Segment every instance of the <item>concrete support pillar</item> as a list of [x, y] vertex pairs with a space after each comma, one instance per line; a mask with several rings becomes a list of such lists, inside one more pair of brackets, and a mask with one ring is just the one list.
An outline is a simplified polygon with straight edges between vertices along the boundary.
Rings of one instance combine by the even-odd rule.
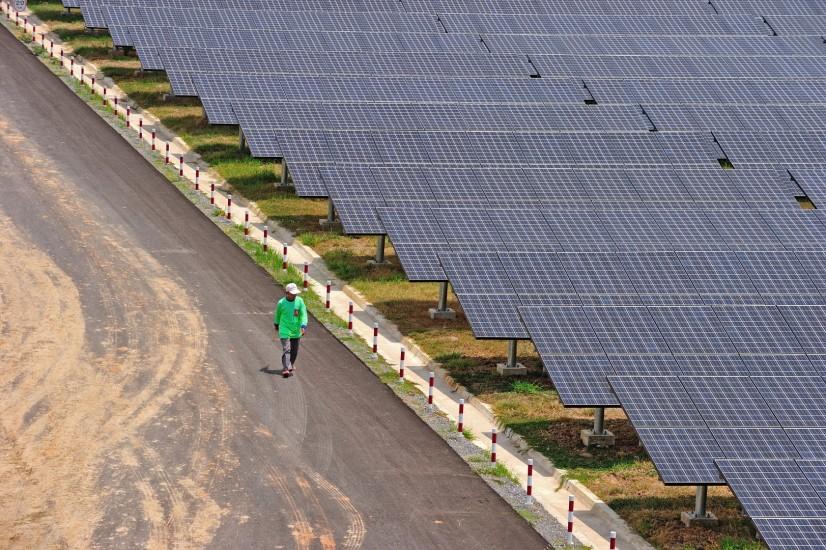
[[246, 153], [249, 152], [248, 145], [242, 129], [239, 126], [239, 149], [242, 153]]
[[508, 341], [507, 356], [506, 362], [497, 364], [497, 372], [502, 375], [509, 376], [518, 376], [527, 374], [527, 368], [522, 364], [517, 361], [517, 346], [518, 342], [515, 338]]
[[336, 213], [334, 205], [332, 198], [328, 198], [328, 208], [327, 217], [319, 220], [319, 224], [323, 227], [331, 229], [341, 224], [336, 219]]
[[447, 307], [448, 289], [449, 281], [442, 281], [440, 285], [438, 307], [429, 309], [429, 312], [431, 319], [451, 320], [456, 318], [455, 311]]
[[605, 411], [604, 407], [597, 407], [594, 411], [594, 426], [592, 430], [581, 430], [581, 440], [586, 447], [601, 447], [603, 448], [615, 446], [615, 437], [613, 433], [604, 428], [604, 419]]
[[286, 159], [282, 157], [280, 162], [281, 166], [281, 186], [286, 186], [288, 181], [288, 168], [287, 164]]
[[681, 521], [686, 525], [690, 527], [695, 526], [710, 528], [717, 526], [718, 520], [715, 516], [707, 511], [707, 495], [708, 487], [705, 485], [696, 485], [695, 507], [693, 512], [683, 512], [681, 515]]
[[605, 411], [604, 407], [599, 407], [595, 409], [594, 420], [594, 426], [593, 433], [596, 435], [603, 435], [604, 431], [604, 417]]
[[367, 264], [371, 266], [382, 265], [386, 264], [385, 255], [384, 251], [386, 242], [386, 235], [382, 234], [383, 235], [377, 235], [375, 257], [367, 261]]

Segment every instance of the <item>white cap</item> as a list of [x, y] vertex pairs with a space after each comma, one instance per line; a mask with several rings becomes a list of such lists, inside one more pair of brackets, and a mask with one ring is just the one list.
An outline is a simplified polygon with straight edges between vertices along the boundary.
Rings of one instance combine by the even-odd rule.
[[286, 285], [285, 290], [287, 293], [296, 295], [301, 293], [301, 292], [298, 287], [295, 283], [290, 283]]

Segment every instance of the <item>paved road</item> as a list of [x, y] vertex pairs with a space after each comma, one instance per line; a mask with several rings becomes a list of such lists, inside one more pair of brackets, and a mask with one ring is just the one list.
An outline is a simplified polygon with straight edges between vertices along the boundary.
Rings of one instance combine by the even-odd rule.
[[131, 148], [4, 30], [0, 30], [0, 547], [153, 548], [210, 546], [217, 548], [542, 548], [543, 541], [345, 348], [312, 320], [299, 364], [300, 376], [286, 381], [259, 371], [276, 360], [269, 314], [280, 291], [269, 278]]

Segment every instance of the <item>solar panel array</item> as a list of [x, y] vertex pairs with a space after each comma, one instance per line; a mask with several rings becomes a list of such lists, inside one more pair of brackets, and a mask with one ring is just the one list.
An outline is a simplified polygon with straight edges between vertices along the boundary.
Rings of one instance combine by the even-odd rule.
[[[826, 204], [826, 6], [814, 0], [515, 0], [205, 0], [79, 0], [87, 26], [108, 28], [117, 45], [135, 47], [145, 70], [165, 70], [175, 94], [199, 97], [211, 124], [239, 124], [254, 156], [286, 158], [299, 196], [330, 197], [348, 234], [388, 234], [411, 281], [450, 281], [478, 338], [532, 339], [566, 406], [624, 406], [666, 484], [730, 484], [772, 548], [821, 539], [826, 523], [814, 475], [824, 454], [823, 412], [826, 305], [826, 221], [819, 210], [801, 210], [801, 204]], [[801, 514], [788, 501], [798, 493], [812, 502]]]

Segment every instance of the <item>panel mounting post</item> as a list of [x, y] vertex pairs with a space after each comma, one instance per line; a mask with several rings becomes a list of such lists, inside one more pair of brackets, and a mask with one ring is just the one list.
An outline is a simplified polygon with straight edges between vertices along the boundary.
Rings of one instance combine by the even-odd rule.
[[373, 266], [380, 265], [384, 265], [388, 263], [385, 259], [385, 251], [384, 253], [386, 239], [386, 235], [382, 234], [377, 236], [375, 258], [367, 261], [367, 264]]
[[517, 362], [517, 346], [518, 342], [515, 338], [508, 341], [507, 356], [506, 363], [498, 363], [496, 369], [499, 374], [507, 376], [522, 375], [527, 375], [527, 368], [522, 364]]
[[249, 152], [248, 145], [242, 129], [239, 126], [239, 149], [241, 153], [245, 153]]
[[581, 430], [581, 440], [586, 447], [613, 447], [615, 444], [615, 437], [613, 433], [604, 428], [604, 417], [605, 411], [604, 407], [596, 407], [594, 410], [594, 426], [592, 430]]
[[456, 315], [454, 310], [447, 307], [448, 291], [448, 281], [441, 281], [440, 283], [438, 307], [429, 309], [430, 318], [436, 320], [450, 320], [455, 319]]
[[705, 485], [696, 485], [695, 507], [693, 512], [683, 512], [681, 515], [681, 520], [687, 527], [697, 526], [709, 528], [714, 527], [718, 524], [718, 519], [712, 514], [707, 511], [707, 493], [708, 487]]
[[286, 186], [288, 181], [288, 168], [286, 158], [282, 157], [280, 161], [281, 171], [281, 179], [280, 186]]
[[604, 407], [596, 407], [594, 415], [594, 424], [593, 433], [596, 435], [603, 435], [604, 431], [604, 417], [605, 411]]
[[319, 220], [319, 224], [323, 227], [331, 229], [340, 224], [335, 220], [336, 214], [334, 204], [332, 198], [328, 198], [328, 208], [327, 217]]

